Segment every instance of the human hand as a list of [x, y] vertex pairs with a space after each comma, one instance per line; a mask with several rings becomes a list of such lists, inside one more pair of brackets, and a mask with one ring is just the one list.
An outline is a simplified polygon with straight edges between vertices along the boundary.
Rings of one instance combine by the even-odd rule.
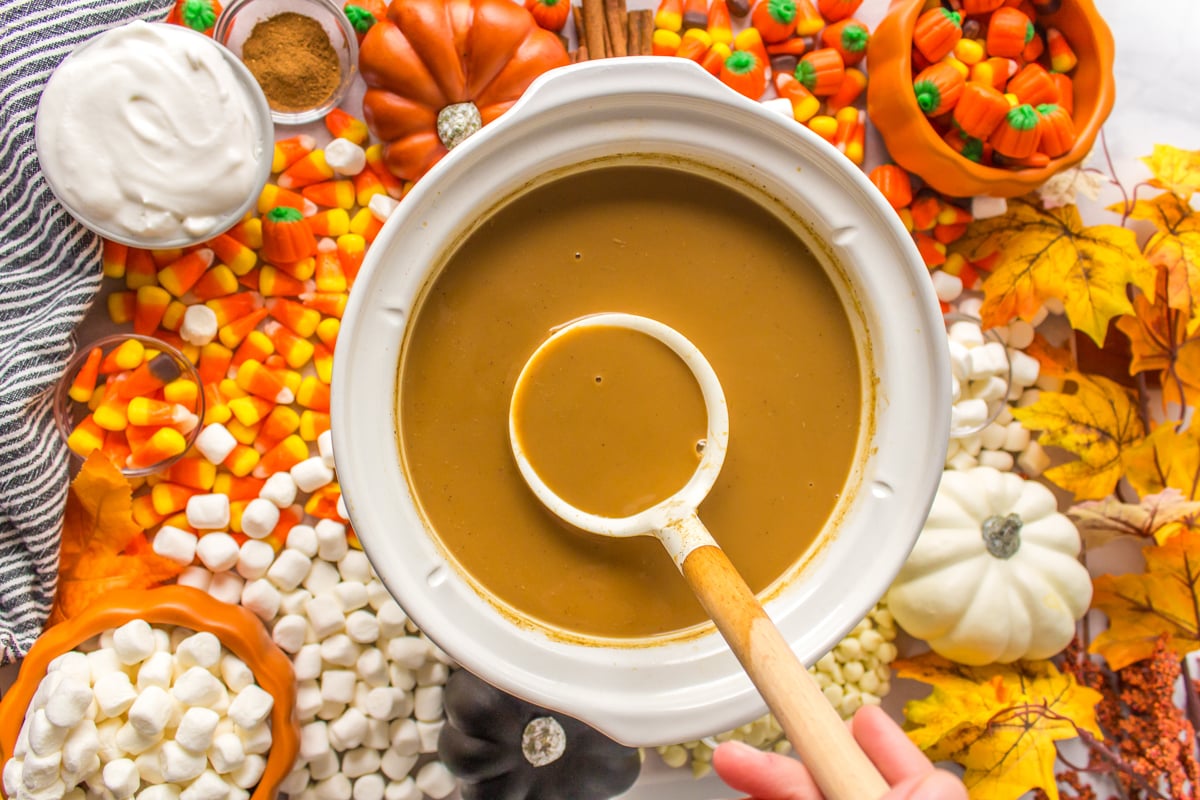
[[[881, 800], [967, 800], [967, 792], [962, 782], [949, 772], [938, 770], [908, 738], [897, 724], [880, 707], [866, 706], [858, 711], [850, 723], [851, 732], [860, 746], [892, 788]], [[748, 794], [751, 800], [821, 800], [823, 796], [808, 769], [795, 759], [776, 754], [763, 752], [741, 742], [732, 741], [721, 744], [713, 754], [713, 765], [718, 775], [733, 789]]]

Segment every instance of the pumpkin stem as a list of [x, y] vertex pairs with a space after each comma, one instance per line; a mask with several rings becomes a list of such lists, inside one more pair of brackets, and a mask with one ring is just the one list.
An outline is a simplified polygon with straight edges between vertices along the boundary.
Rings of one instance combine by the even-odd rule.
[[554, 717], [545, 716], [533, 719], [525, 727], [522, 735], [521, 744], [522, 753], [527, 761], [535, 768], [547, 765], [559, 759], [566, 750], [566, 735], [561, 725]]
[[1000, 559], [1008, 559], [1017, 553], [1020, 548], [1020, 533], [1023, 526], [1023, 520], [1016, 514], [1009, 514], [1005, 516], [995, 515], [985, 519], [981, 526], [981, 534], [988, 552], [993, 556]]
[[448, 150], [452, 149], [481, 128], [483, 124], [479, 110], [473, 103], [468, 101], [449, 105], [441, 109], [437, 118], [437, 132], [442, 143]]

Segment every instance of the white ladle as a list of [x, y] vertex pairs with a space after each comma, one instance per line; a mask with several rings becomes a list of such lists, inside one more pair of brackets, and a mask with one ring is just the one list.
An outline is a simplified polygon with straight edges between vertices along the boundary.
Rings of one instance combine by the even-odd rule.
[[[811, 675], [794, 654], [747, 584], [697, 516], [697, 509], [715, 483], [726, 454], [729, 432], [727, 403], [716, 374], [699, 349], [675, 329], [655, 320], [625, 313], [603, 313], [583, 317], [556, 329], [530, 356], [516, 382], [509, 414], [509, 439], [519, 471], [538, 499], [555, 515], [582, 531], [613, 537], [652, 535], [659, 539], [781, 725], [795, 749], [828, 800], [877, 800], [889, 790], [886, 782], [860, 748]], [[514, 402], [531, 367], [549, 346], [568, 333], [589, 327], [625, 328], [651, 336], [669, 347], [691, 370], [701, 389], [707, 412], [707, 436], [699, 465], [684, 488], [652, 507], [626, 517], [614, 518], [588, 513], [572, 505], [549, 488], [528, 459], [520, 440], [514, 418]]]

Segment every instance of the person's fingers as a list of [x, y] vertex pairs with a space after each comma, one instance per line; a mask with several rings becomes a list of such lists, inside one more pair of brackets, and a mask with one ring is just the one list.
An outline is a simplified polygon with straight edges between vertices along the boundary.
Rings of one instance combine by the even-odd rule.
[[765, 753], [742, 742], [730, 741], [721, 744], [714, 752], [712, 762], [719, 777], [734, 790], [745, 793], [756, 800], [821, 800], [822, 796], [807, 769], [794, 759], [773, 753]]
[[934, 771], [933, 765], [883, 709], [877, 706], [864, 706], [855, 715], [852, 722], [852, 730], [854, 737], [889, 785], [896, 785], [906, 780], [923, 777]]
[[885, 796], [884, 800], [967, 800], [968, 793], [962, 781], [954, 775], [943, 770], [935, 769], [927, 774], [907, 780], [896, 786]]

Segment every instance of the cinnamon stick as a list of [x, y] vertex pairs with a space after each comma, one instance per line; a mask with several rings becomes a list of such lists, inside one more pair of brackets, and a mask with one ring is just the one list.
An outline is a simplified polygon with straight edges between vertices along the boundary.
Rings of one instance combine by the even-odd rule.
[[586, 23], [583, 14], [582, 6], [573, 4], [571, 7], [571, 18], [573, 22], [577, 42], [578, 46], [584, 46], [586, 41]]
[[654, 11], [650, 9], [641, 9], [628, 11], [629, 27], [628, 48], [630, 55], [647, 56], [652, 54], [653, 46], [652, 38], [654, 25], [653, 20]]
[[605, 43], [606, 35], [605, 0], [583, 0], [582, 4], [585, 39], [590, 59], [607, 57], [607, 51]]
[[625, 0], [604, 0], [604, 7], [608, 34], [609, 56], [619, 57], [626, 56], [628, 52], [626, 33], [627, 23], [627, 14]]

